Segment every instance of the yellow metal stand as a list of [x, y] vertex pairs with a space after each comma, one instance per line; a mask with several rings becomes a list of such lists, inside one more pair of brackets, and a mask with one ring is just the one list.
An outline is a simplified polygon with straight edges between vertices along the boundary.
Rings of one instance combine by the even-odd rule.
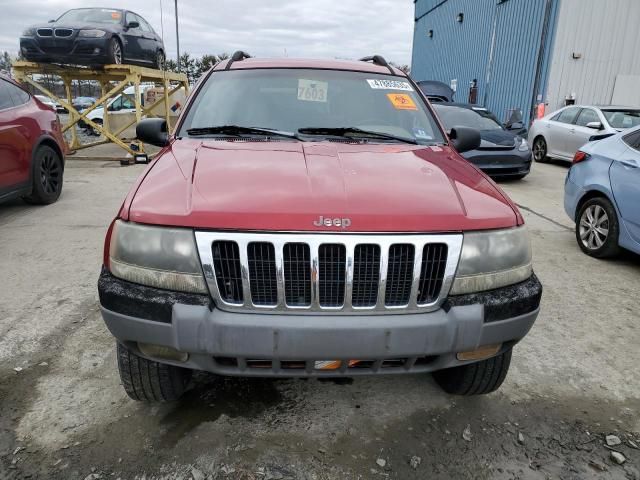
[[[188, 94], [189, 85], [186, 75], [143, 67], [128, 65], [106, 65], [103, 70], [19, 61], [13, 63], [14, 78], [18, 81], [32, 86], [64, 107], [69, 113], [69, 121], [63, 128], [63, 133], [71, 128], [71, 141], [69, 148], [71, 152], [111, 142], [115, 143], [131, 155], [143, 152], [141, 143], [135, 151], [118, 136], [145, 116], [151, 115], [151, 110], [164, 103], [164, 113], [171, 132], [169, 97], [182, 88]], [[108, 121], [107, 108], [109, 101], [131, 85], [135, 87], [135, 119], [114, 131], [110, 130]], [[100, 83], [102, 96], [92, 105], [81, 113], [72, 106], [71, 84], [75, 80], [92, 80]], [[65, 86], [66, 99], [58, 97], [34, 79], [33, 75], [53, 74], [61, 78]], [[153, 83], [164, 88], [164, 96], [152, 105], [143, 107], [140, 101], [140, 83]], [[105, 137], [105, 140], [81, 144], [77, 137], [75, 126], [81, 120]], [[105, 111], [103, 126], [87, 118], [88, 114], [99, 106], [103, 106]]]

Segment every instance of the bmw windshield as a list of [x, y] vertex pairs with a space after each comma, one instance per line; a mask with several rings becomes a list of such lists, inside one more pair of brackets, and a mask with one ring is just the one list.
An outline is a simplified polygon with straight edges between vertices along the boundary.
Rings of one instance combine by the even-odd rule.
[[281, 136], [289, 136], [305, 141], [319, 141], [337, 136], [374, 143], [401, 142], [420, 144], [435, 144], [445, 142], [433, 116], [422, 99], [406, 78], [361, 72], [311, 69], [251, 69], [213, 72], [198, 92], [180, 128], [178, 136], [245, 135], [268, 134], [267, 129]]
[[89, 8], [82, 8], [70, 10], [57, 19], [57, 23], [66, 23], [70, 24], [79, 23], [93, 23], [116, 24], [120, 23], [121, 17], [121, 11], [113, 9]]

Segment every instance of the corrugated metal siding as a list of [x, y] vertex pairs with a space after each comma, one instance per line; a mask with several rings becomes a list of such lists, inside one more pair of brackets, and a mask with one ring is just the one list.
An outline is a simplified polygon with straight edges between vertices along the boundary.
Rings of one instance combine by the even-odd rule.
[[[574, 92], [576, 96], [576, 102], [586, 104], [609, 104], [612, 99], [617, 75], [640, 75], [640, 0], [561, 0], [556, 36], [551, 60], [546, 99], [551, 110], [564, 106], [565, 97]], [[573, 52], [583, 55], [580, 59], [572, 59]]]
[[449, 0], [419, 0], [416, 2], [416, 13], [415, 17], [418, 18], [422, 16], [427, 12], [435, 7], [439, 4]]
[[[510, 109], [522, 109], [524, 118], [528, 118], [534, 96], [533, 92], [547, 1], [553, 5], [557, 0], [508, 0], [498, 4], [496, 0], [448, 0], [418, 20], [415, 24], [412, 75], [417, 80], [438, 80], [449, 84], [452, 79], [458, 79], [458, 90], [455, 99], [461, 102], [467, 102], [470, 80], [477, 79], [479, 88], [478, 103], [485, 104], [502, 120], [506, 120]], [[496, 25], [494, 59], [489, 69], [494, 21]], [[418, 0], [415, 11], [424, 11], [423, 5], [432, 5], [432, 0]], [[456, 15], [464, 12], [464, 23], [456, 23]], [[433, 39], [426, 36], [429, 29], [434, 31]], [[490, 72], [489, 84], [486, 77]]]

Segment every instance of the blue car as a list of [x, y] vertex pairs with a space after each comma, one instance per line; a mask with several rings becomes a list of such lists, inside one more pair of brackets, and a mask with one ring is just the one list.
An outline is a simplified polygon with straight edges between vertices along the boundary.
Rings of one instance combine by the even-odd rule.
[[636, 127], [604, 139], [586, 144], [576, 153], [565, 181], [565, 211], [576, 224], [576, 238], [579, 246], [588, 255], [599, 258], [611, 257], [617, 254], [622, 247], [640, 255], [640, 127]]

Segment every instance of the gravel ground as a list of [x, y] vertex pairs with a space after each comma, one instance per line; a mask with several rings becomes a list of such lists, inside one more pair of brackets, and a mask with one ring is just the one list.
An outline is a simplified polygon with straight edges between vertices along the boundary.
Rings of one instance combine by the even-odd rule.
[[[148, 406], [128, 400], [117, 377], [114, 342], [100, 318], [96, 288], [106, 227], [142, 167], [92, 162], [69, 161], [60, 202], [47, 207], [32, 207], [17, 201], [0, 207], [0, 478], [105, 479], [109, 478], [256, 479], [445, 479], [456, 478], [499, 479], [640, 479], [640, 328], [637, 299], [640, 288], [640, 257], [628, 253], [613, 261], [596, 261], [579, 252], [570, 223], [562, 209], [563, 182], [567, 167], [561, 164], [537, 165], [525, 181], [501, 184], [522, 208], [532, 234], [536, 270], [545, 287], [541, 315], [529, 336], [515, 348], [511, 371], [500, 392], [481, 398], [458, 398], [442, 394], [429, 375], [365, 378], [343, 381], [222, 379], [198, 373], [190, 391], [180, 403]], [[621, 444], [607, 446], [605, 435], [616, 435]], [[612, 452], [625, 456], [622, 466], [613, 461]]]

